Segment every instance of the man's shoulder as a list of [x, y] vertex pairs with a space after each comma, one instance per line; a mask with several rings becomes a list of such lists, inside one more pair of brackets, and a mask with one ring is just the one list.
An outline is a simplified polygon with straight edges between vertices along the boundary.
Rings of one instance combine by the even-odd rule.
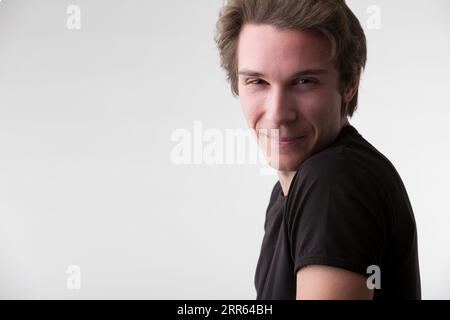
[[397, 181], [399, 177], [393, 165], [387, 158], [371, 145], [362, 140], [362, 142], [334, 145], [319, 152], [304, 161], [298, 169], [293, 183], [295, 184], [294, 189], [301, 190], [312, 184], [333, 185], [347, 183], [357, 187], [382, 189], [385, 184], [390, 182]]
[[312, 180], [316, 181], [318, 179], [328, 181], [332, 180], [343, 174], [353, 175], [357, 171], [359, 171], [352, 158], [352, 154], [348, 152], [347, 147], [343, 145], [329, 147], [319, 152], [304, 161], [300, 166], [297, 172], [297, 180]]
[[378, 178], [373, 170], [368, 167], [366, 161], [371, 157], [377, 157], [377, 155], [370, 154], [371, 150], [367, 150], [368, 153], [361, 157], [361, 150], [356, 150], [351, 147], [344, 145], [333, 146], [318, 153], [304, 161], [298, 170], [289, 190], [289, 197], [287, 206], [289, 211], [288, 215], [295, 214], [294, 208], [299, 208], [305, 205], [321, 207], [325, 203], [334, 206], [336, 211], [338, 206], [345, 206], [350, 199], [359, 203], [384, 205], [388, 199], [384, 190], [385, 183]]
[[356, 177], [369, 177], [392, 176], [397, 178], [398, 174], [390, 160], [371, 144], [360, 135], [353, 135], [351, 139], [346, 139], [337, 144], [334, 144], [315, 154], [304, 161], [300, 166], [297, 173], [300, 178], [318, 178], [328, 180], [343, 176]]

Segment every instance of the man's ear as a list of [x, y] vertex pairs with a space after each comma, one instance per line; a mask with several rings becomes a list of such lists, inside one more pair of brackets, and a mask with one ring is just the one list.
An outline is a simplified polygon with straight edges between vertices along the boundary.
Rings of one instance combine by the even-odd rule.
[[345, 103], [349, 103], [353, 98], [358, 90], [361, 72], [361, 67], [359, 66], [356, 67], [356, 72], [352, 83], [345, 89], [343, 99]]

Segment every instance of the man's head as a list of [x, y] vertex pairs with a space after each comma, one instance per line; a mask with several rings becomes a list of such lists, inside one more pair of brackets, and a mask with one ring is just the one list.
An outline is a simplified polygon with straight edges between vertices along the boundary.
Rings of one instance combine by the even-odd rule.
[[250, 128], [264, 134], [258, 134], [258, 141], [263, 148], [275, 140], [270, 139], [272, 129], [279, 129], [279, 138], [276, 142], [279, 149], [279, 162], [276, 169], [283, 171], [295, 171], [302, 162], [334, 141], [341, 128], [348, 123], [347, 116], [351, 117], [356, 109], [360, 74], [366, 63], [366, 40], [359, 22], [342, 0], [230, 0], [222, 7], [217, 25], [216, 42], [220, 52], [222, 66], [226, 71], [231, 84], [232, 92], [240, 97], [241, 106]]

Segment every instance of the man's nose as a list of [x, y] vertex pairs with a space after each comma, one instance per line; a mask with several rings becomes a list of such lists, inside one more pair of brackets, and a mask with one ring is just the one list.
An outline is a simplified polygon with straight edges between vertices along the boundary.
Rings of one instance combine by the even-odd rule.
[[297, 117], [293, 98], [289, 94], [286, 89], [282, 88], [273, 88], [269, 94], [266, 101], [266, 118], [274, 125], [278, 127], [282, 124], [294, 121]]

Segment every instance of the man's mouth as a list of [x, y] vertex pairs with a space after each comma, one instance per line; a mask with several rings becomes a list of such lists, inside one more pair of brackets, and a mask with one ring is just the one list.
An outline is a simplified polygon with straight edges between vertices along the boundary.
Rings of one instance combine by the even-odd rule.
[[275, 143], [276, 143], [281, 146], [286, 146], [294, 144], [302, 140], [305, 136], [293, 137], [274, 137], [267, 135], [265, 136], [268, 138]]

